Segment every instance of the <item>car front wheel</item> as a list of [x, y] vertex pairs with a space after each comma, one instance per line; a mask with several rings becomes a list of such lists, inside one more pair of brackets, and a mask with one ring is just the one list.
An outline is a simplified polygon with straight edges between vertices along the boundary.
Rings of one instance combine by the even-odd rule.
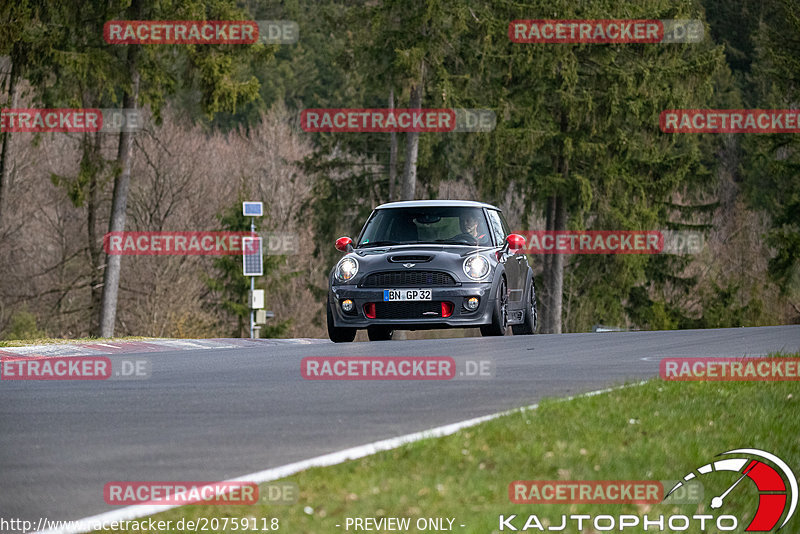
[[355, 339], [356, 333], [356, 328], [348, 328], [336, 327], [334, 323], [332, 311], [330, 307], [330, 303], [329, 301], [326, 307], [327, 315], [327, 328], [329, 337], [334, 343], [351, 342]]
[[495, 301], [491, 324], [482, 326], [480, 328], [482, 336], [501, 336], [505, 335], [508, 322], [507, 318], [508, 310], [508, 294], [505, 279], [502, 279], [499, 286]]

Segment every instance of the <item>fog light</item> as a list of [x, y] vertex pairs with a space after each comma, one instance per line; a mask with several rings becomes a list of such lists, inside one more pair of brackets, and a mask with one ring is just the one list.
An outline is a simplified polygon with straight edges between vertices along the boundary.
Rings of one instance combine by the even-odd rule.
[[350, 312], [353, 310], [354, 306], [353, 301], [349, 299], [344, 299], [341, 304], [342, 310], [346, 312]]
[[467, 300], [466, 305], [467, 309], [473, 311], [477, 309], [479, 305], [479, 299], [476, 297], [472, 297]]

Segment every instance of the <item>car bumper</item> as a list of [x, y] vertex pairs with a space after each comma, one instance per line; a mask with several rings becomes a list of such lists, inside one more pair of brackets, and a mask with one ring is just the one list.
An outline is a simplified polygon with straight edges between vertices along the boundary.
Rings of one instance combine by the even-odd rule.
[[[368, 303], [383, 303], [384, 308], [400, 302], [383, 302], [383, 288], [361, 288], [354, 285], [331, 285], [328, 297], [336, 327], [355, 328], [365, 328], [369, 326], [393, 326], [400, 329], [466, 328], [490, 324], [494, 305], [493, 283], [489, 282], [484, 283], [467, 283], [454, 287], [432, 287], [432, 302], [449, 302], [453, 303], [452, 314], [448, 317], [443, 317], [441, 313], [435, 316], [399, 318], [388, 318], [378, 313], [376, 318], [367, 317], [364, 306]], [[471, 312], [465, 308], [464, 304], [469, 297], [479, 297], [479, 307]], [[341, 302], [346, 299], [354, 301], [354, 311], [349, 314], [342, 311]], [[410, 301], [399, 301], [405, 303]]]

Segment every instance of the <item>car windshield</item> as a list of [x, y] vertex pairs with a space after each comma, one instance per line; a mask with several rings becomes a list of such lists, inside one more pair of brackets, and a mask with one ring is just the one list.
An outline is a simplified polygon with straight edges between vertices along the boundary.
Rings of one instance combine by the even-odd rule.
[[465, 207], [424, 207], [420, 208], [382, 208], [368, 221], [357, 246], [361, 248], [386, 245], [426, 243], [464, 245], [491, 245], [491, 239], [486, 219], [481, 208]]

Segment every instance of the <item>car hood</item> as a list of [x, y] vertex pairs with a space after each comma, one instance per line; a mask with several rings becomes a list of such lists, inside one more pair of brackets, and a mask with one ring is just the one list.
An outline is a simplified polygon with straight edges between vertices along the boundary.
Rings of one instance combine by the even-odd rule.
[[356, 258], [359, 263], [359, 271], [352, 283], [360, 284], [362, 278], [370, 273], [397, 270], [444, 271], [451, 272], [459, 282], [471, 282], [462, 271], [464, 258], [477, 253], [481, 253], [487, 257], [492, 264], [496, 263], [495, 247], [484, 247], [452, 245], [432, 245], [402, 245], [357, 249], [347, 255]]

